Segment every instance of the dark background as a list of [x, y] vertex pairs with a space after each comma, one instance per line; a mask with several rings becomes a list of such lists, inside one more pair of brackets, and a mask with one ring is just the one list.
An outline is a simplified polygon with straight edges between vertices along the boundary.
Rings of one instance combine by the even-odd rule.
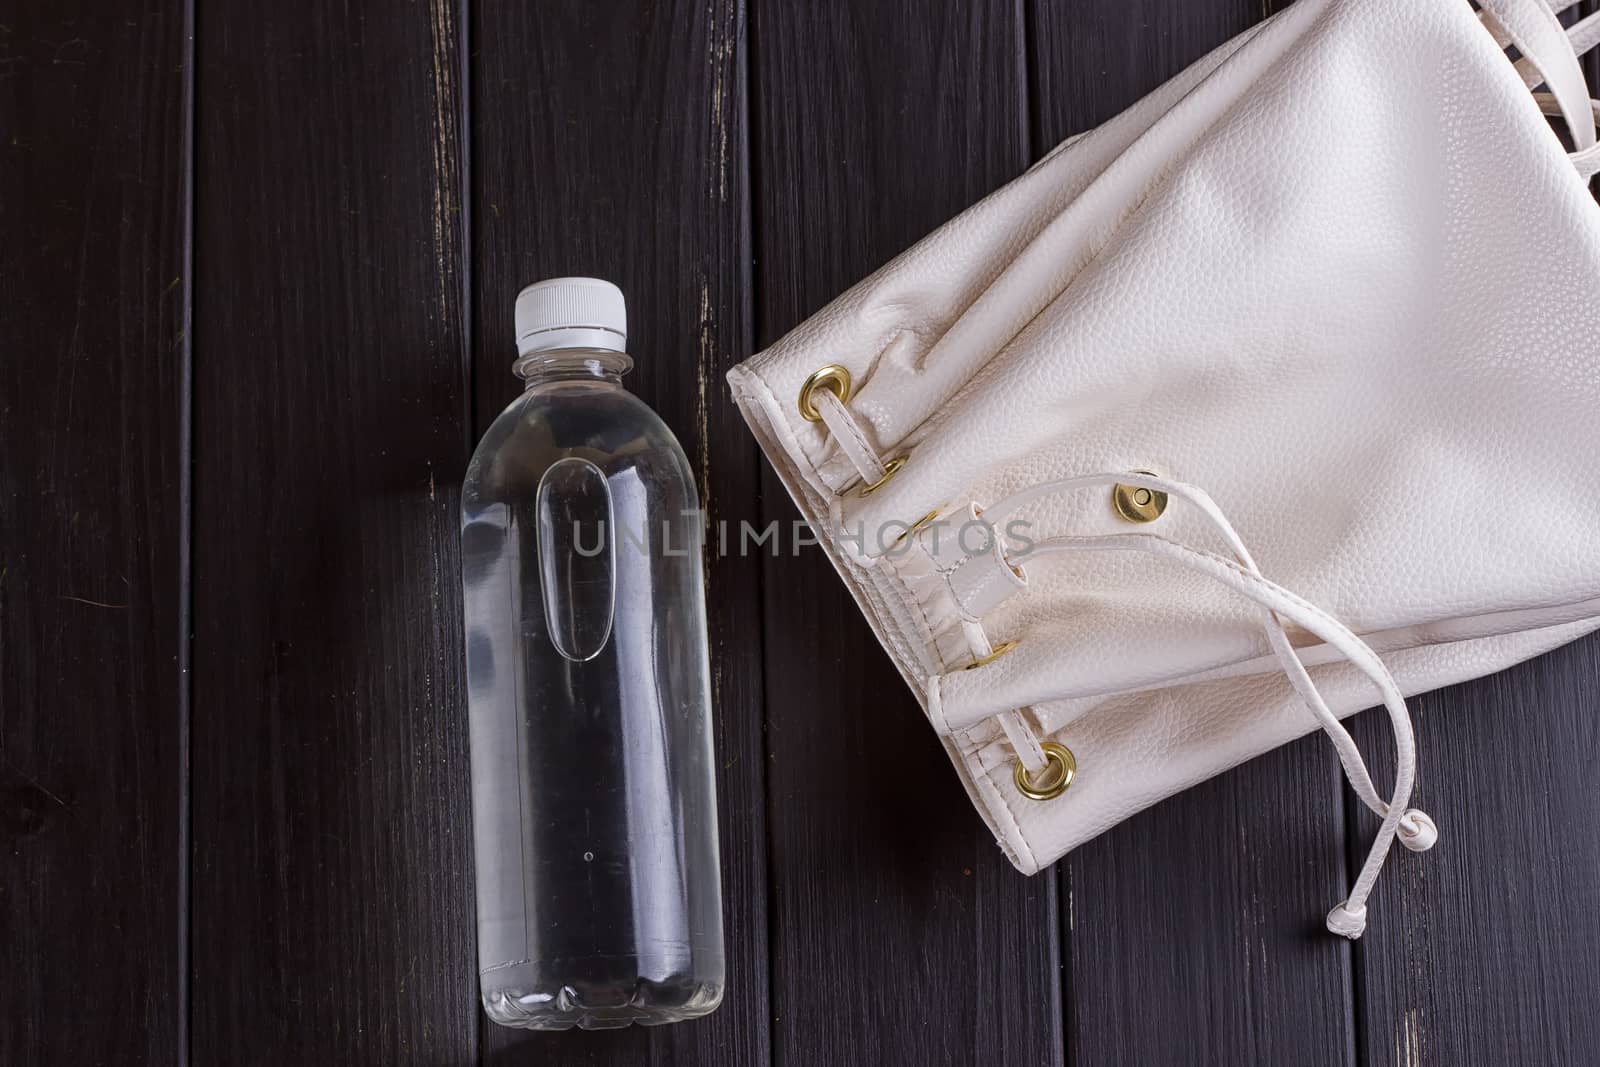
[[[456, 486], [475, 436], [514, 394], [511, 298], [525, 282], [571, 272], [612, 278], [626, 290], [639, 366], [629, 381], [680, 433], [717, 521], [788, 519], [795, 513], [733, 411], [721, 374], [1061, 139], [1113, 115], [1200, 54], [1268, 14], [1260, 0], [639, 0], [390, 0], [3, 0], [0, 10], [0, 1064], [1013, 1064], [1593, 1062], [1600, 1029], [1599, 641], [1588, 640], [1494, 678], [1419, 699], [1420, 803], [1443, 824], [1443, 843], [1424, 860], [1398, 853], [1379, 889], [1366, 939], [1353, 946], [1319, 929], [1373, 827], [1344, 790], [1331, 746], [1311, 737], [1158, 806], [1029, 880], [1012, 871], [973, 812], [933, 735], [822, 557], [717, 559], [709, 576], [731, 986], [709, 1019], [657, 1030], [537, 1036], [491, 1027], [477, 1008], [457, 556]], [[1387, 775], [1387, 729], [1363, 715], [1356, 733]]]

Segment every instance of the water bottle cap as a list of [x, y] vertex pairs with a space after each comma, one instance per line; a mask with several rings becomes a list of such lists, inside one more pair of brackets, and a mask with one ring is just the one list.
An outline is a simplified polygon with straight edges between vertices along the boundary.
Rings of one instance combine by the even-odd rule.
[[519, 357], [538, 352], [568, 348], [593, 348], [619, 352], [626, 351], [626, 304], [621, 290], [610, 282], [595, 278], [567, 277], [541, 281], [524, 288], [516, 299], [514, 320]]

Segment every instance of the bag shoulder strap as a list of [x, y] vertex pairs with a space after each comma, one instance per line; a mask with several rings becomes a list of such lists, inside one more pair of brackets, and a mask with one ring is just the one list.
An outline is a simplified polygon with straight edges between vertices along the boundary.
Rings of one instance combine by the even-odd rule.
[[[1524, 62], [1538, 74], [1554, 99], [1570, 131], [1575, 149], [1582, 154], [1597, 144], [1595, 115], [1586, 79], [1579, 61], [1578, 37], [1570, 37], [1547, 0], [1478, 0], [1482, 11], [1521, 54]], [[1585, 36], [1594, 31], [1591, 27], [1583, 31]]]

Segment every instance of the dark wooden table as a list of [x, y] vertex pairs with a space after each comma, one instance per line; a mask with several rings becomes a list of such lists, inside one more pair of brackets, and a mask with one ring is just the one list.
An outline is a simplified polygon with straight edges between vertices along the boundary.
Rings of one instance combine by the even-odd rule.
[[[1600, 1035], [1600, 641], [1585, 641], [1497, 677], [1418, 699], [1422, 802], [1447, 833], [1425, 862], [1401, 855], [1381, 885], [1367, 938], [1354, 947], [1318, 929], [1372, 827], [1342, 787], [1332, 747], [1311, 737], [1142, 814], [1031, 880], [1012, 871], [970, 808], [939, 746], [821, 555], [716, 559], [709, 572], [731, 989], [709, 1019], [659, 1030], [535, 1036], [489, 1026], [476, 1005], [467, 750], [459, 611], [456, 488], [474, 437], [514, 394], [510, 301], [525, 282], [572, 272], [614, 278], [627, 292], [639, 365], [630, 383], [679, 430], [718, 521], [790, 519], [794, 511], [736, 416], [721, 374], [1061, 139], [1111, 116], [1203, 52], [1267, 14], [1260, 0], [709, 0], [480, 0], [3, 0], [0, 30], [0, 1064], [726, 1064], [1595, 1063]], [[1363, 715], [1358, 736], [1382, 763], [1387, 730]]]

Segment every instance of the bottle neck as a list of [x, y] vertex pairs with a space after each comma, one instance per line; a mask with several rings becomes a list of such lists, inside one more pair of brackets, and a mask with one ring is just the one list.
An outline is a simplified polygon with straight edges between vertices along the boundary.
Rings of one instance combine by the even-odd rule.
[[531, 352], [517, 360], [512, 371], [525, 380], [525, 390], [553, 381], [574, 380], [602, 381], [620, 385], [622, 376], [633, 368], [633, 360], [625, 352], [595, 348], [572, 348]]

